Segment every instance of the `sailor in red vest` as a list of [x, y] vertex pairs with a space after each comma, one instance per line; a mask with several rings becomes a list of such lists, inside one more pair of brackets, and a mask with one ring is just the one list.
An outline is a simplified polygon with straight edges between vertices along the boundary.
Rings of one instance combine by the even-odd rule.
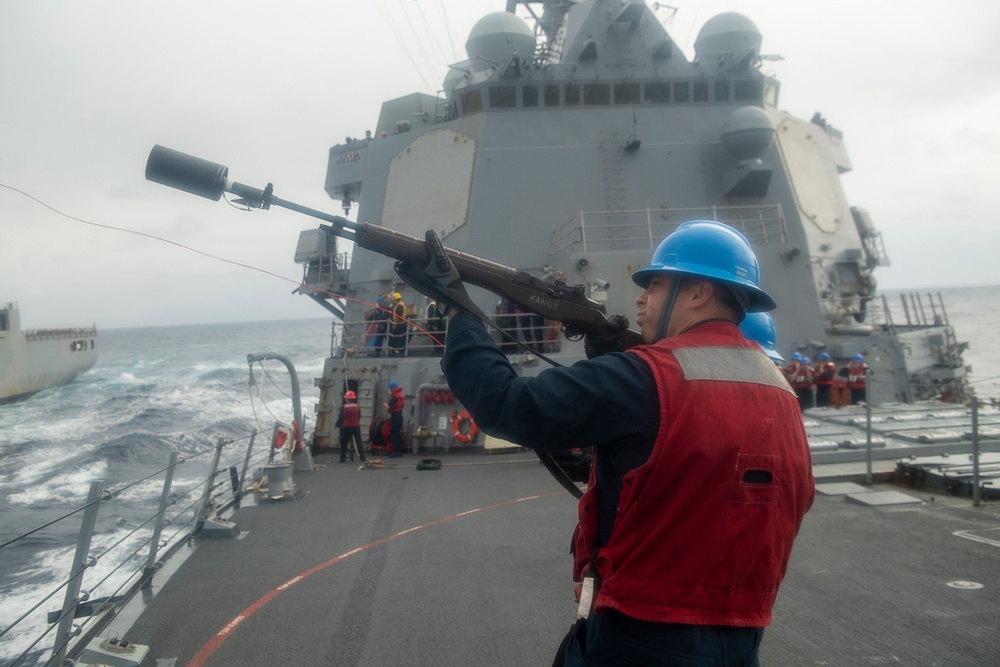
[[393, 380], [389, 382], [390, 395], [388, 400], [384, 405], [390, 415], [390, 439], [392, 450], [390, 454], [390, 458], [401, 457], [403, 446], [402, 442], [403, 424], [403, 409], [405, 402], [405, 398], [402, 387], [397, 381]]
[[781, 370], [790, 384], [801, 363], [802, 355], [798, 352], [793, 352], [790, 356], [788, 361]]
[[[477, 318], [459, 311], [450, 320], [442, 366], [451, 390], [485, 432], [530, 448], [595, 447], [588, 490], [579, 502], [579, 522], [573, 538], [573, 576], [579, 584], [579, 617], [556, 654], [559, 665], [662, 665], [671, 664], [756, 665], [759, 645], [790, 557], [792, 544], [815, 492], [809, 450], [798, 402], [781, 373], [756, 343], [746, 340], [737, 325], [746, 313], [774, 309], [773, 299], [759, 287], [759, 265], [746, 239], [732, 228], [710, 220], [683, 223], [658, 246], [649, 265], [631, 276], [642, 292], [636, 299], [638, 324], [645, 344], [623, 351], [616, 335], [587, 336], [587, 358], [569, 367], [548, 368], [534, 377], [520, 377]], [[438, 298], [454, 306], [468, 300], [457, 269], [432, 260], [423, 270]]]
[[817, 362], [814, 371], [814, 378], [816, 389], [816, 407], [823, 408], [830, 407], [831, 403], [832, 389], [836, 375], [837, 369], [836, 364], [833, 363], [829, 354], [825, 352], [820, 352], [817, 356]]
[[866, 376], [869, 368], [864, 359], [863, 354], [855, 354], [851, 362], [847, 367], [847, 388], [850, 392], [851, 400], [851, 404], [855, 405], [866, 401]]
[[802, 356], [789, 379], [789, 382], [796, 394], [801, 409], [804, 410], [814, 407], [814, 372], [809, 358]]
[[362, 462], [366, 461], [363, 444], [361, 438], [360, 420], [361, 416], [360, 407], [356, 400], [356, 393], [350, 390], [344, 394], [344, 400], [341, 406], [336, 426], [340, 428], [340, 463], [344, 463], [348, 444], [353, 438], [354, 446]]

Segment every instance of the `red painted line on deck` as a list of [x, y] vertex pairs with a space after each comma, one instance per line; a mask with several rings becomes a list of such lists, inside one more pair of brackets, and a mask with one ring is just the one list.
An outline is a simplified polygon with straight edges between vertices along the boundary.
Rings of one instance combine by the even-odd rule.
[[201, 648], [187, 664], [187, 667], [202, 667], [213, 654], [222, 644], [241, 624], [283, 592], [314, 574], [349, 557], [414, 532], [476, 513], [503, 507], [526, 501], [564, 494], [564, 490], [550, 493], [529, 496], [479, 508], [472, 509], [406, 529], [397, 533], [353, 549], [317, 565], [293, 577], [265, 594], [233, 618], [208, 641]]

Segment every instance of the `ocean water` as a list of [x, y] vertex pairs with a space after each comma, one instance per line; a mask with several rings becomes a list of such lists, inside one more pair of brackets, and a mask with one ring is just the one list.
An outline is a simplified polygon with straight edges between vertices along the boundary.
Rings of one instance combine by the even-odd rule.
[[[177, 468], [173, 489], [175, 493], [191, 492], [187, 505], [198, 497], [218, 437], [240, 443], [226, 450], [241, 457], [254, 426], [265, 436], [254, 449], [261, 452], [275, 421], [292, 422], [291, 384], [285, 367], [276, 360], [254, 365], [255, 386], [251, 389], [247, 353], [272, 352], [290, 358], [296, 368], [307, 429], [311, 427], [315, 377], [319, 377], [330, 350], [330, 319], [297, 321], [146, 328], [99, 331], [99, 359], [92, 370], [71, 384], [46, 390], [22, 402], [0, 406], [0, 545], [83, 505], [92, 480], [104, 479], [106, 490], [116, 491], [164, 468], [172, 451], [189, 460]], [[69, 576], [81, 514], [0, 549], [0, 631], [6, 628]], [[136, 484], [102, 505], [91, 553], [100, 554], [122, 539], [129, 541], [112, 553], [129, 553], [131, 541], [144, 555], [149, 550], [140, 543], [149, 538], [149, 527], [128, 535], [155, 512], [163, 488], [163, 474]], [[61, 607], [64, 591], [60, 591], [16, 630], [0, 638], [0, 663], [9, 664], [45, 629], [44, 613]], [[133, 566], [116, 573], [111, 554], [88, 572], [83, 585], [109, 577], [91, 596], [112, 594]], [[53, 638], [49, 635], [38, 646], [51, 650]]]
[[[41, 392], [25, 402], [0, 406], [0, 544], [83, 505], [91, 480], [106, 479], [106, 490], [120, 489], [164, 467], [172, 450], [191, 460], [178, 468], [174, 491], [191, 490], [210, 464], [210, 451], [218, 437], [244, 443], [255, 426], [268, 438], [273, 421], [291, 422], [290, 383], [283, 365], [275, 361], [265, 362], [266, 378], [255, 364], [256, 387], [250, 388], [247, 353], [273, 352], [291, 358], [297, 370], [308, 431], [317, 394], [312, 379], [320, 376], [330, 349], [330, 319], [169, 327], [100, 331], [100, 359], [90, 372], [73, 383]], [[68, 576], [80, 520], [75, 517], [0, 550], [0, 630], [5, 628]], [[1000, 398], [1000, 311], [990, 306], [1000, 300], [1000, 286], [940, 289], [959, 340], [971, 342], [964, 359], [973, 367], [972, 385], [980, 398]], [[133, 486], [102, 507], [92, 552], [99, 553], [123, 538], [155, 511], [162, 487], [162, 474]], [[0, 661], [7, 662], [18, 655], [46, 626], [40, 618], [0, 639]], [[101, 559], [88, 579], [109, 577], [106, 585], [90, 592], [92, 596], [112, 594], [118, 583], [113, 563]], [[60, 607], [61, 591], [31, 618]], [[50, 650], [52, 638], [48, 636], [39, 646]], [[131, 539], [139, 541], [149, 536], [142, 530]], [[899, 300], [896, 292], [886, 292], [890, 299]]]

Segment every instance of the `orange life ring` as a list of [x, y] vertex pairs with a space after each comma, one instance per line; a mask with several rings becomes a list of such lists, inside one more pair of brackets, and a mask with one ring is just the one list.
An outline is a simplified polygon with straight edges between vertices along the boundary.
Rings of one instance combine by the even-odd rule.
[[[467, 444], [476, 438], [478, 431], [478, 427], [473, 420], [470, 414], [466, 411], [454, 416], [453, 421], [453, 434], [456, 441], [463, 444]], [[467, 431], [463, 433], [463, 425], [467, 424]]]

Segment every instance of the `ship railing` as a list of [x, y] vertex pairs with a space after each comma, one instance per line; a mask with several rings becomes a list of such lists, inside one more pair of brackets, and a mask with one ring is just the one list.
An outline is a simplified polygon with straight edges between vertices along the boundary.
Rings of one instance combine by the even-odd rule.
[[36, 329], [24, 331], [25, 338], [31, 340], [54, 339], [85, 337], [92, 337], [97, 335], [96, 327], [85, 327], [81, 328]]
[[898, 294], [898, 302], [895, 295], [880, 294], [878, 299], [864, 298], [854, 295], [843, 297], [833, 297], [819, 301], [822, 312], [834, 316], [833, 324], [854, 322], [868, 324], [894, 334], [899, 330], [912, 330], [936, 327], [949, 327], [950, 323], [941, 293], [906, 292]]
[[[391, 324], [377, 330], [375, 322], [368, 320], [344, 321], [342, 330], [340, 354], [348, 356], [378, 357], [415, 357], [438, 356], [443, 355], [446, 330], [446, 324], [434, 318], [409, 318], [404, 330], [396, 334], [390, 334]], [[503, 351], [513, 354], [523, 351], [516, 341], [528, 346], [533, 351], [545, 353], [558, 353], [562, 347], [559, 324], [550, 320], [539, 320], [530, 315], [520, 314], [512, 317], [496, 316], [492, 332], [494, 339]]]
[[303, 284], [311, 286], [329, 286], [338, 282], [349, 283], [349, 272], [351, 265], [351, 253], [343, 252], [309, 261], [303, 264]]
[[786, 222], [781, 204], [768, 205], [724, 206], [593, 211], [580, 211], [553, 232], [552, 254], [629, 249], [652, 249], [680, 224], [689, 220], [708, 219], [724, 223], [739, 231], [756, 247], [787, 242], [788, 234]]
[[[248, 471], [267, 464], [273, 447], [267, 442], [266, 452], [254, 451], [257, 429], [247, 437], [236, 441], [218, 439], [215, 445], [183, 458], [175, 450], [164, 467], [149, 475], [112, 490], [105, 487], [105, 480], [93, 480], [85, 503], [48, 522], [0, 543], [0, 550], [7, 549], [32, 536], [64, 531], [67, 524], [78, 520], [80, 525], [75, 553], [68, 577], [27, 608], [15, 612], [20, 614], [14, 622], [0, 629], [0, 639], [20, 653], [6, 667], [30, 665], [62, 666], [69, 659], [76, 659], [136, 595], [151, 588], [153, 577], [167, 559], [197, 537], [232, 536], [232, 524], [218, 518], [218, 514], [239, 506], [242, 497], [259, 490], [259, 481], [248, 484]], [[158, 506], [150, 509], [151, 515], [124, 536], [117, 535], [116, 507], [135, 502], [128, 491], [161, 477], [163, 481]], [[213, 454], [204, 476], [175, 481], [176, 467], [194, 462]], [[63, 601], [59, 611], [43, 610], [62, 593]], [[224, 453], [231, 466], [222, 462]], [[47, 645], [53, 646], [47, 659]], [[118, 538], [108, 546], [103, 543]]]

